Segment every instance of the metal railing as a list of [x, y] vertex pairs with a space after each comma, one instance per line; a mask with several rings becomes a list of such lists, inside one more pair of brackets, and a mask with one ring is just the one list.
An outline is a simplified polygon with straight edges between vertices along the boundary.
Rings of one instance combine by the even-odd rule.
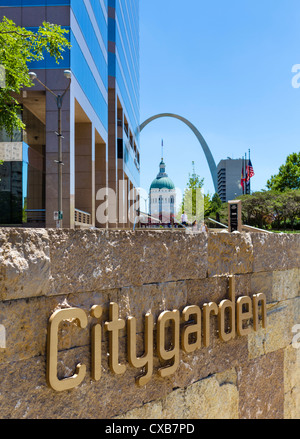
[[26, 209], [25, 211], [28, 223], [44, 223], [46, 219], [46, 210], [44, 209]]
[[262, 229], [255, 227], [250, 226], [248, 225], [244, 225], [243, 223], [242, 227], [243, 231], [255, 232], [260, 233], [264, 233], [273, 234], [274, 232], [268, 230]]
[[[242, 225], [242, 230], [248, 232], [266, 233], [273, 233], [273, 232], [263, 229], [262, 229], [255, 227], [243, 224]], [[208, 220], [225, 228], [226, 229], [228, 229], [228, 226], [217, 221], [211, 218], [208, 218]]]
[[82, 227], [91, 227], [92, 225], [91, 218], [91, 214], [75, 208], [75, 226]]

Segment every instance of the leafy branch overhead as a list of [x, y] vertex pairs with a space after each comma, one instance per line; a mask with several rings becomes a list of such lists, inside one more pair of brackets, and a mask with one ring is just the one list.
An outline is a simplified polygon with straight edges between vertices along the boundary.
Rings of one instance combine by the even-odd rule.
[[290, 189], [300, 189], [300, 152], [298, 153], [293, 153], [288, 156], [285, 163], [281, 166], [280, 166], [278, 174], [271, 176], [267, 183], [267, 188], [272, 190], [283, 191]]
[[35, 61], [40, 61], [44, 59], [44, 54], [48, 53], [58, 62], [63, 59], [63, 52], [70, 48], [70, 43], [66, 37], [69, 31], [58, 25], [44, 22], [35, 33], [22, 27], [17, 26], [13, 21], [4, 17], [0, 25], [0, 63], [2, 68], [5, 73], [5, 81], [2, 81], [0, 92], [0, 126], [5, 129], [8, 134], [12, 135], [14, 131], [24, 129], [24, 123], [19, 119], [20, 107], [17, 100], [13, 95], [19, 95], [21, 91], [24, 87], [31, 87], [34, 85], [29, 76], [29, 72], [28, 63]]

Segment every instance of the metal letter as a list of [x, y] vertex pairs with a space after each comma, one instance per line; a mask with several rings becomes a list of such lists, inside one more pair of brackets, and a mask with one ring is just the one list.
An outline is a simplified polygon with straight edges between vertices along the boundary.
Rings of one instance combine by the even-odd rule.
[[[190, 316], [195, 315], [196, 317], [196, 323], [191, 325], [185, 326], [182, 332], [182, 342], [181, 340], [182, 349], [187, 353], [191, 353], [198, 349], [200, 349], [201, 345], [201, 309], [197, 306], [188, 306], [183, 310], [182, 315], [183, 321], [186, 322], [189, 320]], [[194, 343], [190, 343], [189, 336], [196, 333], [196, 340]]]
[[77, 364], [75, 374], [71, 377], [59, 380], [57, 376], [58, 340], [58, 330], [60, 322], [67, 320], [71, 321], [74, 320], [79, 323], [79, 326], [83, 329], [86, 327], [88, 322], [86, 313], [82, 310], [78, 308], [69, 308], [65, 309], [61, 309], [53, 313], [49, 320], [47, 342], [47, 383], [52, 389], [58, 392], [68, 390], [76, 387], [81, 384], [81, 383], [85, 377], [86, 371], [86, 366], [82, 364]]
[[125, 321], [118, 318], [119, 310], [118, 304], [114, 303], [110, 303], [109, 308], [109, 317], [111, 321], [105, 323], [105, 327], [108, 332], [109, 330], [109, 350], [110, 348], [109, 357], [109, 366], [113, 373], [118, 374], [123, 374], [126, 370], [126, 366], [123, 364], [119, 364], [119, 331], [125, 327]]
[[203, 314], [204, 336], [203, 343], [205, 347], [208, 347], [210, 343], [210, 314], [217, 315], [218, 315], [219, 310], [218, 306], [215, 302], [211, 302], [203, 305]]
[[[102, 329], [100, 324], [93, 325], [92, 332], [91, 352], [92, 354], [92, 367], [91, 376], [94, 381], [99, 381], [101, 378], [101, 347]], [[100, 319], [102, 315], [102, 307], [95, 304], [92, 308], [90, 313], [92, 317], [97, 318], [95, 319]]]
[[[180, 341], [180, 313], [177, 309], [176, 311], [166, 311], [160, 314], [157, 323], [157, 341], [158, 355], [161, 361], [174, 360], [173, 365], [163, 368], [159, 369], [158, 374], [163, 378], [175, 373], [176, 370], [179, 364], [179, 357], [180, 351], [179, 347]], [[172, 343], [173, 349], [169, 350], [166, 350], [165, 345], [165, 329], [167, 321], [172, 321], [173, 323]]]
[[[231, 300], [223, 300], [219, 305], [219, 312], [218, 316], [219, 328], [219, 336], [222, 341], [227, 342], [235, 338], [235, 279], [232, 275], [229, 278], [229, 295]], [[225, 312], [226, 308], [230, 310], [231, 330], [227, 333], [225, 330]]]
[[262, 310], [262, 327], [265, 328], [267, 327], [267, 320], [266, 305], [267, 301], [266, 300], [266, 296], [262, 293], [254, 295], [253, 296], [253, 321], [254, 331], [258, 331], [259, 327], [259, 319], [258, 310], [259, 302], [261, 302]]
[[137, 385], [141, 387], [146, 385], [150, 381], [153, 371], [153, 328], [154, 330], [153, 316], [150, 312], [145, 315], [145, 332], [144, 336], [145, 352], [142, 357], [137, 357], [136, 347], [137, 343], [136, 336], [136, 318], [130, 316], [127, 321], [128, 351], [128, 358], [130, 365], [136, 368], [141, 368], [145, 367], [147, 373], [137, 379]]
[[[251, 327], [249, 326], [246, 328], [243, 327], [243, 321], [250, 319], [253, 317], [252, 308], [252, 302], [250, 297], [246, 296], [242, 297], [240, 297], [237, 301], [237, 333], [239, 336], [243, 336], [248, 335], [251, 331]], [[243, 305], [247, 305], [248, 312], [243, 312]]]

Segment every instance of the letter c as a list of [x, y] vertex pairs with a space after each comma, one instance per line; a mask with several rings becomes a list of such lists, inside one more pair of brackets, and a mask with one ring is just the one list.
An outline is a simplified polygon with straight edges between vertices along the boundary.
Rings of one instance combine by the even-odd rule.
[[57, 376], [58, 340], [58, 330], [60, 322], [67, 320], [75, 320], [79, 322], [79, 326], [83, 329], [86, 327], [88, 322], [86, 312], [78, 308], [68, 308], [66, 309], [61, 309], [53, 313], [49, 320], [47, 339], [47, 384], [54, 390], [58, 392], [68, 390], [76, 387], [82, 383], [86, 373], [86, 366], [82, 364], [78, 364], [74, 375], [66, 379], [59, 380]]

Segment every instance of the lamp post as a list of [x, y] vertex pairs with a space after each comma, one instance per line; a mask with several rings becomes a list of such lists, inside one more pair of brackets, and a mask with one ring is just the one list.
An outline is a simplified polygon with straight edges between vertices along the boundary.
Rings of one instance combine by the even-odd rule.
[[145, 213], [148, 213], [146, 212], [147, 210], [147, 204], [148, 198], [145, 198], [145, 197], [141, 195], [141, 199], [142, 197], [145, 202]]
[[58, 212], [54, 215], [56, 222], [56, 228], [62, 228], [63, 222], [62, 196], [62, 168], [63, 164], [62, 149], [62, 141], [63, 137], [62, 132], [62, 108], [63, 100], [66, 94], [70, 87], [72, 74], [70, 70], [65, 70], [64, 75], [69, 81], [68, 86], [62, 94], [56, 94], [41, 81], [39, 79], [35, 72], [29, 72], [29, 76], [32, 81], [36, 80], [39, 83], [49, 92], [55, 97], [58, 111], [58, 130], [56, 134], [58, 138], [58, 159], [54, 161], [58, 164]]

